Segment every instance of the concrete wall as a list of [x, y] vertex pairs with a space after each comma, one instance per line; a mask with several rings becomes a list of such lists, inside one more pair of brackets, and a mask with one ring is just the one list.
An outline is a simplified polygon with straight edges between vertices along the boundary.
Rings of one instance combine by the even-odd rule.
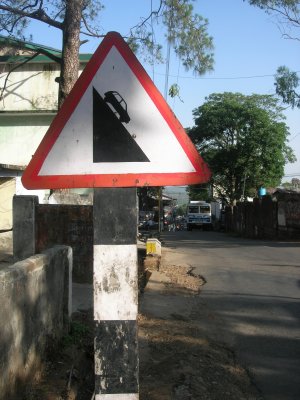
[[71, 291], [72, 251], [68, 246], [57, 246], [40, 254], [31, 257], [4, 269], [0, 270], [0, 318], [1, 322], [0, 335], [0, 400], [14, 399], [16, 395], [14, 391], [22, 388], [22, 384], [38, 376], [47, 344], [60, 337], [68, 323], [72, 308], [71, 301], [72, 295]]
[[[38, 62], [31, 61], [24, 64], [13, 71], [9, 76], [9, 82], [4, 90], [3, 99], [0, 104], [0, 111], [24, 111], [47, 110], [53, 110], [57, 109], [58, 90], [58, 83], [54, 81], [60, 74], [60, 65], [44, 57], [44, 61]], [[1, 66], [0, 87], [4, 86], [8, 71], [15, 65], [3, 62], [0, 65]], [[81, 61], [79, 67], [79, 75], [88, 61]]]
[[[57, 102], [58, 84], [55, 82], [55, 78], [59, 76], [60, 70], [59, 65], [54, 63], [35, 63], [31, 62], [25, 64], [10, 74], [9, 84], [4, 93], [4, 98], [2, 103], [1, 101], [0, 109], [9, 110], [35, 110], [39, 109], [46, 110], [57, 108]], [[0, 79], [0, 85], [4, 86], [4, 81], [6, 77], [5, 71], [6, 73], [12, 65], [6, 65]]]
[[[3, 99], [0, 104], [0, 111], [20, 111], [51, 110], [57, 109], [58, 89], [58, 84], [55, 80], [60, 74], [60, 66], [56, 63], [44, 57], [45, 61], [37, 62], [31, 61], [14, 70], [9, 76], [9, 82], [4, 90]], [[3, 87], [8, 71], [12, 68], [12, 64], [2, 63], [1, 67], [2, 71], [0, 78], [0, 87]], [[80, 62], [79, 71], [81, 73], [87, 62]]]
[[[12, 229], [13, 225], [13, 210], [12, 212], [13, 204], [13, 198], [15, 194], [20, 195], [34, 196], [38, 196], [39, 200], [39, 203], [45, 203], [48, 199], [49, 194], [49, 190], [26, 190], [22, 185], [20, 176], [13, 177], [9, 176], [5, 177], [0, 177], [0, 232], [6, 230]], [[8, 176], [10, 171], [7, 171]]]
[[93, 283], [93, 211], [92, 206], [88, 205], [44, 204], [38, 204], [38, 196], [14, 196], [13, 201], [13, 251], [15, 260], [20, 260], [40, 252], [55, 245], [67, 245], [72, 247], [73, 251], [73, 279], [75, 282], [88, 283]]
[[[27, 165], [46, 132], [56, 113], [57, 107], [59, 85], [55, 80], [60, 74], [60, 66], [46, 57], [43, 57], [44, 61], [38, 62], [31, 61], [20, 66], [11, 73], [10, 73], [8, 82], [5, 86], [5, 82], [8, 73], [15, 64], [0, 62], [0, 88], [5, 87], [2, 99], [0, 103], [0, 110], [1, 114], [0, 123], [0, 164], [23, 166]], [[79, 73], [85, 68], [86, 61], [80, 62]], [[17, 62], [24, 61], [21, 57]]]
[[36, 252], [40, 252], [47, 248], [57, 244], [61, 244], [71, 246], [73, 250], [73, 261], [74, 265], [73, 272], [73, 279], [75, 282], [88, 283], [93, 283], [93, 210], [92, 206], [82, 205], [66, 205], [64, 204], [54, 205], [41, 204], [36, 207], [36, 214], [35, 218], [36, 224]]
[[26, 115], [20, 113], [8, 114], [2, 113], [0, 121], [0, 146], [1, 154], [0, 163], [3, 164], [22, 166], [27, 166], [45, 134], [54, 117], [55, 114], [45, 114], [41, 115], [37, 113], [36, 114]]
[[300, 236], [300, 193], [280, 193], [277, 195], [278, 211], [278, 229], [280, 237], [288, 236], [289, 237], [296, 235]]

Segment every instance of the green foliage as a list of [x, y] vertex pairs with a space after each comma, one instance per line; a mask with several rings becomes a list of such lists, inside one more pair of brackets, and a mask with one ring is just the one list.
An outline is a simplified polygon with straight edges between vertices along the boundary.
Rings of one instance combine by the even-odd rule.
[[201, 74], [213, 69], [213, 55], [211, 52], [213, 48], [213, 43], [212, 39], [207, 32], [208, 20], [196, 13], [194, 13], [192, 1], [188, 0], [164, 0], [165, 6], [162, 15], [164, 24], [168, 27], [167, 40], [173, 45], [175, 52], [182, 61], [187, 70], [192, 70], [196, 73]]
[[209, 202], [212, 200], [210, 192], [211, 192], [210, 187], [210, 185], [206, 184], [199, 184], [195, 185], [192, 185], [188, 186], [187, 191], [189, 195], [189, 199], [192, 200], [200, 200], [204, 201]]
[[[249, 4], [260, 8], [269, 14], [275, 16], [280, 25], [283, 26], [295, 28], [300, 28], [300, 15], [299, 0], [248, 0]], [[283, 35], [287, 38], [292, 38], [286, 33]]]
[[286, 66], [282, 66], [278, 68], [275, 78], [276, 93], [280, 96], [285, 104], [289, 104], [293, 108], [295, 107], [300, 108], [300, 95], [295, 91], [299, 85], [299, 78], [296, 72], [291, 72]]
[[178, 84], [172, 84], [169, 89], [169, 92], [168, 93], [171, 98], [178, 97], [181, 102], [183, 102], [183, 101], [180, 96], [180, 88]]
[[[251, 5], [257, 6], [272, 15], [276, 17], [278, 25], [282, 28], [288, 28], [283, 31], [283, 38], [299, 40], [299, 37], [292, 36], [291, 32], [295, 32], [295, 29], [300, 28], [300, 5], [299, 0], [248, 0]], [[278, 68], [275, 80], [276, 93], [282, 100], [285, 104], [289, 104], [293, 108], [295, 107], [300, 108], [300, 95], [295, 91], [299, 85], [299, 78], [296, 72], [292, 72], [285, 65]]]
[[279, 184], [284, 172], [284, 166], [286, 162], [294, 162], [295, 158], [291, 148], [286, 144], [289, 133], [288, 128], [283, 121], [282, 108], [278, 104], [278, 99], [268, 95], [256, 95], [246, 96], [239, 93], [216, 93], [209, 96], [204, 104], [193, 111], [196, 126], [188, 129], [188, 133], [203, 157], [210, 166], [213, 173], [212, 183], [219, 196], [225, 199], [231, 204], [247, 196], [260, 186], [275, 186]]
[[134, 48], [139, 51], [144, 48], [148, 48], [148, 54], [152, 55], [152, 59], [163, 62], [162, 51], [162, 46], [156, 43], [153, 36], [153, 24], [163, 24], [166, 28], [166, 36], [167, 42], [171, 44], [175, 52], [187, 70], [192, 70], [199, 75], [213, 69], [213, 42], [212, 38], [207, 32], [208, 20], [194, 12], [193, 4], [193, 0], [161, 0], [159, 8], [146, 18], [139, 24], [132, 28], [129, 41]]
[[299, 0], [248, 0], [251, 5], [254, 5], [268, 11], [279, 11], [280, 9], [284, 9], [285, 11], [284, 12], [292, 11], [295, 13], [300, 10], [299, 9]]
[[262, 8], [272, 7], [289, 6], [295, 6], [297, 5], [299, 1], [297, 0], [249, 0], [249, 3], [252, 5], [256, 5]]
[[162, 55], [162, 45], [154, 42], [152, 37], [152, 33], [147, 31], [145, 26], [141, 25], [143, 26], [136, 27], [127, 40], [127, 42], [131, 49], [135, 53], [139, 53], [143, 57], [144, 61], [151, 65], [155, 63], [163, 63], [164, 61]]
[[[168, 46], [171, 45], [186, 69], [192, 70], [199, 75], [213, 69], [213, 41], [207, 32], [208, 20], [194, 12], [193, 0], [161, 0], [157, 10], [153, 11], [146, 18], [141, 18], [141, 22], [132, 28], [127, 38], [129, 46], [136, 52], [141, 53], [145, 61], [151, 64], [155, 62], [163, 62], [162, 51], [162, 44], [155, 42], [155, 24], [161, 24], [165, 27]], [[68, 27], [68, 21], [74, 21], [74, 14], [80, 23], [80, 33], [90, 36], [102, 37], [104, 32], [98, 29], [98, 21], [100, 12], [103, 7], [102, 0], [79, 0], [75, 2], [68, 0], [42, 0], [31, 2], [27, 2], [23, 0], [8, 0], [0, 4], [0, 32], [6, 32], [8, 35], [28, 40], [25, 36], [26, 30], [33, 19], [59, 29], [64, 33], [63, 47], [74, 51], [65, 56], [74, 60], [73, 64], [76, 64], [78, 49], [73, 45], [79, 43], [79, 25]], [[60, 83], [60, 104], [65, 99], [74, 84], [78, 71], [69, 68], [67, 71], [62, 68]], [[176, 84], [170, 87], [171, 96], [179, 96], [179, 88]], [[62, 66], [66, 65], [64, 55], [64, 50]], [[67, 37], [68, 45], [64, 42]]]

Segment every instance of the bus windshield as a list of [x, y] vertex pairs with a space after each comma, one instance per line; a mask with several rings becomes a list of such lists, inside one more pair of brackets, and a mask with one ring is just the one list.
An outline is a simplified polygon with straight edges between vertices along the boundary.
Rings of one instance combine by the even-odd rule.
[[210, 214], [210, 206], [200, 206], [200, 213], [206, 214]]
[[189, 206], [188, 208], [188, 212], [191, 213], [199, 213], [199, 206]]

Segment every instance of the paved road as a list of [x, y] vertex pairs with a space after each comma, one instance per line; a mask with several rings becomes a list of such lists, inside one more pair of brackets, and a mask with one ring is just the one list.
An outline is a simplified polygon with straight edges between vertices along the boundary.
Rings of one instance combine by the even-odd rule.
[[163, 239], [166, 250], [167, 261], [175, 264], [186, 263], [195, 267], [195, 272], [204, 276], [207, 282], [201, 293], [203, 301], [216, 317], [217, 339], [224, 341], [234, 348], [242, 364], [247, 367], [266, 400], [300, 400], [300, 243], [250, 240], [231, 237], [222, 233], [197, 231], [188, 231], [163, 233]]

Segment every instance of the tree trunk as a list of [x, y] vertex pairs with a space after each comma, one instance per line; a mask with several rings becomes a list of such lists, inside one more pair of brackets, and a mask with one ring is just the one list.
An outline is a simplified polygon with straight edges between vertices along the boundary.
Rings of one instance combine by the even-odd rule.
[[79, 67], [79, 58], [80, 36], [80, 26], [82, 14], [83, 0], [66, 0], [66, 10], [63, 33], [62, 60], [60, 82], [58, 104], [59, 109], [73, 87], [78, 77]]
[[[78, 78], [79, 68], [79, 58], [80, 36], [80, 29], [83, 4], [83, 0], [66, 0], [66, 11], [64, 23], [63, 35], [62, 56], [61, 69], [58, 99], [58, 107], [59, 109], [70, 92]], [[54, 190], [54, 192], [59, 193], [64, 192], [63, 188], [58, 190]]]

